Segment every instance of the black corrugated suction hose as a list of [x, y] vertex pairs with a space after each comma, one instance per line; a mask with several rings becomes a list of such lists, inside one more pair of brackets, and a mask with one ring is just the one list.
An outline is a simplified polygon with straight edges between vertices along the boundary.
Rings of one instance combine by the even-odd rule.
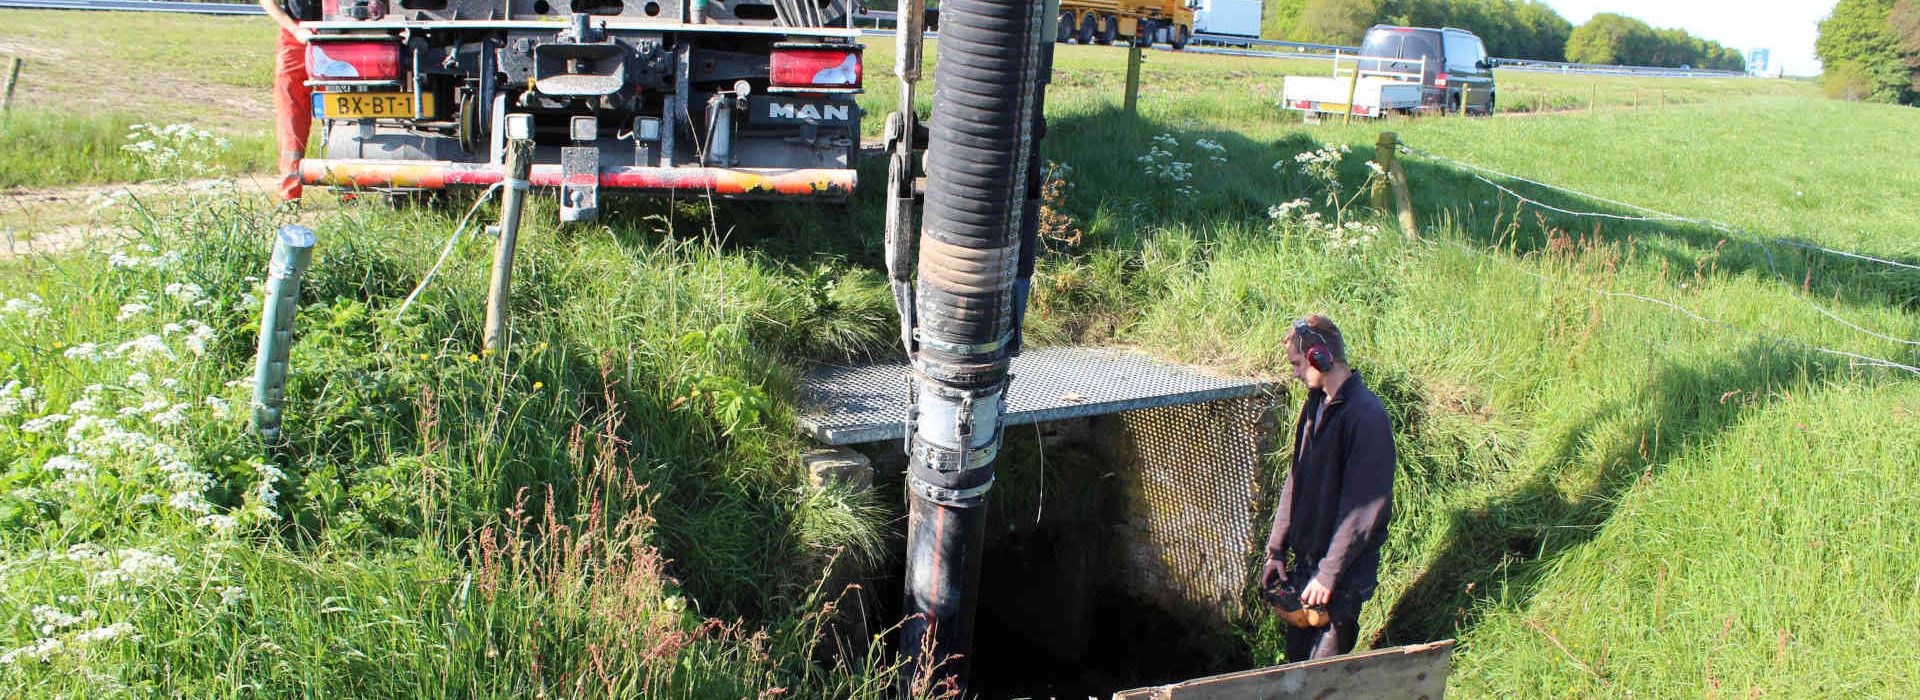
[[914, 358], [917, 410], [909, 471], [910, 514], [908, 527], [906, 599], [900, 651], [908, 657], [906, 683], [948, 678], [964, 691], [985, 520], [985, 499], [993, 481], [992, 456], [997, 448], [1010, 360], [1025, 302], [1025, 279], [1030, 276], [1038, 190], [1037, 153], [1045, 78], [1050, 69], [1051, 47], [1044, 24], [1050, 17], [1045, 0], [948, 0], [943, 6], [927, 147], [927, 182], [919, 246], [914, 318], [918, 336]]

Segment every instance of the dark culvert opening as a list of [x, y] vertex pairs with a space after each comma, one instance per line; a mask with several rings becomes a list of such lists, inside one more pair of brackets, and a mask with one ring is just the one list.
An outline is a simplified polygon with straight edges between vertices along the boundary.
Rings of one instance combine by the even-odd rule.
[[[1224, 504], [1201, 487], [1170, 504], [1163, 488], [1149, 497], [1141, 467], [1142, 438], [1175, 439], [1177, 435], [1146, 435], [1122, 414], [1007, 428], [991, 499], [975, 623], [969, 695], [986, 699], [1107, 697], [1117, 691], [1249, 668], [1252, 659], [1239, 637], [1237, 608], [1192, 600], [1196, 587], [1204, 594], [1239, 600], [1241, 584], [1218, 575], [1200, 582], [1181, 574], [1172, 554], [1154, 544], [1147, 530], [1213, 522], [1247, 522], [1265, 502]], [[890, 569], [869, 577], [882, 625], [898, 620], [901, 597], [899, 572]], [[868, 448], [884, 488], [898, 488], [899, 459], [887, 445]], [[1222, 546], [1217, 557], [1245, 561], [1258, 546], [1237, 543], [1248, 535], [1242, 530], [1211, 534]], [[1216, 469], [1202, 458], [1179, 469]], [[1158, 411], [1207, 411], [1191, 406]]]

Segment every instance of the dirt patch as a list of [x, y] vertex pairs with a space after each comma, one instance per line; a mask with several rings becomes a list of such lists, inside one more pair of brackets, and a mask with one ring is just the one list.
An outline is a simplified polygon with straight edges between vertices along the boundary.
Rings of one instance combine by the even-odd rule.
[[278, 186], [277, 178], [262, 173], [233, 178], [195, 180], [182, 183], [170, 182], [79, 186], [41, 189], [15, 188], [0, 193], [0, 258], [34, 255], [50, 255], [74, 251], [99, 242], [106, 242], [126, 236], [130, 231], [117, 223], [119, 211], [130, 201], [160, 198], [184, 191], [208, 191], [230, 187], [240, 195], [267, 195]]
[[29, 61], [52, 61], [67, 57], [67, 51], [56, 47], [51, 47], [13, 40], [0, 39], [0, 56], [24, 58]]

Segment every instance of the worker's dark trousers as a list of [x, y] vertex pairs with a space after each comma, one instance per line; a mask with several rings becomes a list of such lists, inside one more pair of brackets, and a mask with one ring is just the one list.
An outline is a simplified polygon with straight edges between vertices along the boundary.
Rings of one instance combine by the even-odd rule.
[[1287, 626], [1285, 632], [1287, 661], [1291, 663], [1345, 654], [1351, 652], [1357, 641], [1360, 611], [1364, 600], [1337, 596], [1327, 606], [1331, 622], [1326, 627], [1305, 629]]

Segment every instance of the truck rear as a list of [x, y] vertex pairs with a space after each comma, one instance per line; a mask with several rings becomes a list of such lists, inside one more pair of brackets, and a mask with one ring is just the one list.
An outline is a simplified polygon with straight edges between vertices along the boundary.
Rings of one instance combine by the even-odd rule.
[[849, 0], [324, 0], [324, 19], [303, 25], [314, 32], [307, 59], [316, 117], [323, 129], [321, 156], [303, 161], [303, 181], [337, 188], [432, 189], [486, 186], [503, 181], [506, 139], [530, 138], [534, 145], [533, 185], [559, 189], [563, 220], [592, 220], [605, 191], [658, 195], [679, 192], [741, 198], [844, 199], [855, 186], [862, 112], [854, 101], [863, 84], [863, 49], [849, 23]]

